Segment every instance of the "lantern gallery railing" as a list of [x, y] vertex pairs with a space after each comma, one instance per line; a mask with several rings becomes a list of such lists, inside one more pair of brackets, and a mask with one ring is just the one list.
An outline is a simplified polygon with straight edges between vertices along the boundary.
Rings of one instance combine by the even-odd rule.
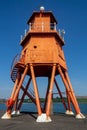
[[[52, 32], [57, 31], [57, 28], [56, 23], [51, 23], [43, 22], [41, 23], [29, 23], [29, 28], [27, 29], [25, 29], [24, 34], [24, 36], [21, 35], [21, 43], [22, 41], [29, 32]], [[59, 29], [58, 31], [59, 35], [63, 40], [64, 42], [64, 36], [65, 32], [63, 28], [62, 30]]]
[[22, 41], [29, 31], [30, 32], [45, 32], [56, 31], [56, 23], [49, 23], [51, 24], [47, 23], [42, 23], [44, 22], [40, 23], [29, 23], [29, 28], [27, 29], [25, 29], [24, 34], [24, 36], [21, 35], [21, 41]]
[[40, 32], [47, 31], [56, 31], [56, 23], [49, 23], [51, 24], [47, 23], [41, 22], [43, 23], [32, 23], [28, 24], [31, 25], [29, 27], [29, 31], [42, 31]]

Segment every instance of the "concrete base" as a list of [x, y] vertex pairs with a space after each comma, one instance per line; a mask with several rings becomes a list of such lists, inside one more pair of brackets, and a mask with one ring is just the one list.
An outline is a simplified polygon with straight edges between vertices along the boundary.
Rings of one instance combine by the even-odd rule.
[[20, 115], [20, 111], [18, 110], [16, 111], [14, 111], [10, 114], [13, 115]]
[[79, 119], [85, 119], [85, 116], [81, 113], [80, 113], [76, 115], [76, 118]]
[[69, 115], [73, 115], [75, 114], [71, 111], [67, 110], [65, 113], [65, 114]]
[[48, 116], [44, 113], [39, 116], [38, 117], [36, 121], [37, 122], [51, 122], [52, 121], [50, 117], [46, 117]]
[[[87, 130], [87, 118], [83, 119], [80, 119], [80, 122], [79, 120], [78, 122], [79, 119], [75, 119], [73, 116], [69, 116], [71, 117], [65, 115], [65, 112], [64, 114], [62, 113], [56, 113], [53, 115], [52, 116], [52, 121], [54, 122], [43, 123], [45, 122], [39, 123], [40, 122], [35, 122], [35, 117], [37, 117], [37, 113], [33, 113], [33, 116], [27, 112], [28, 113], [24, 112], [24, 114], [22, 111], [21, 116], [14, 116], [14, 118], [7, 120], [0, 119], [0, 130]], [[3, 114], [4, 116], [5, 111], [0, 110], [0, 118]], [[85, 116], [87, 117], [87, 113]]]
[[18, 115], [20, 115], [20, 111], [19, 110], [15, 113]]
[[1, 118], [2, 119], [11, 119], [11, 115], [6, 112]]

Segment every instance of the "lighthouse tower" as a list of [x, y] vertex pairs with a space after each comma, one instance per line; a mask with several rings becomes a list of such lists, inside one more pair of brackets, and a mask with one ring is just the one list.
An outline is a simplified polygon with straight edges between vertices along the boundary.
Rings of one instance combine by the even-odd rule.
[[[50, 11], [46, 11], [45, 12], [44, 7], [40, 7], [40, 11], [35, 11], [31, 16], [28, 21], [29, 29], [26, 33], [25, 31], [25, 35], [21, 40], [20, 46], [21, 45], [23, 49], [22, 50], [21, 55], [17, 55], [14, 60], [11, 71], [11, 78], [14, 83], [13, 91], [12, 92], [10, 97], [7, 101], [6, 106], [7, 104], [7, 109], [6, 113], [2, 116], [3, 119], [7, 119], [11, 118], [12, 109], [17, 101], [20, 90], [22, 90], [23, 94], [20, 100], [20, 103], [17, 103], [17, 111], [19, 111], [24, 99], [25, 95], [27, 95], [32, 101], [32, 102], [36, 104], [38, 113], [37, 122], [50, 122], [51, 120], [50, 113], [53, 87], [55, 83], [55, 85], [57, 89], [61, 99], [66, 111], [66, 114], [73, 114], [71, 107], [71, 103], [72, 103], [76, 113], [76, 118], [86, 118], [81, 113], [70, 81], [67, 68], [63, 50], [62, 48], [64, 45], [64, 39], [62, 35], [60, 35], [60, 31], [59, 33], [56, 28], [57, 24], [57, 22], [52, 12]], [[48, 77], [48, 86], [46, 92], [44, 107], [42, 109], [36, 79], [37, 77]], [[58, 75], [60, 75], [60, 76], [65, 87], [67, 100], [67, 105], [64, 100], [61, 92], [55, 77]], [[32, 93], [29, 92], [28, 89], [32, 80], [34, 92], [35, 97], [33, 97]], [[24, 88], [23, 82], [27, 75], [27, 82]], [[64, 34], [63, 30], [62, 34]]]

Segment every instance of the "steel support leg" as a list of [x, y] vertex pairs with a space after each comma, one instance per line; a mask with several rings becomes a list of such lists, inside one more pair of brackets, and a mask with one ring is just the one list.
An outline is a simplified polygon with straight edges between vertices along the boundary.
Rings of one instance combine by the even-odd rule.
[[58, 85], [56, 79], [54, 79], [55, 84], [59, 94], [63, 104], [65, 109], [67, 110], [68, 109], [63, 97]]
[[73, 97], [73, 101], [71, 100], [76, 112], [77, 113], [76, 118], [85, 118], [85, 117], [80, 111], [80, 110], [76, 97], [71, 84], [67, 71], [65, 71], [65, 77], [67, 81], [71, 91], [71, 93]]
[[38, 112], [39, 117], [42, 113], [40, 102], [39, 97], [38, 90], [37, 86], [34, 72], [34, 68], [32, 64], [30, 64], [30, 68], [32, 80], [34, 88], [35, 95], [36, 99], [36, 103]]
[[29, 79], [26, 86], [23, 94], [20, 100], [20, 103], [18, 105], [18, 109], [17, 107], [18, 111], [20, 111], [22, 104], [24, 100], [24, 98], [26, 94], [31, 81], [31, 78], [29, 78]]
[[[36, 104], [36, 102], [35, 98], [33, 98], [31, 94], [27, 91], [26, 90], [26, 95], [31, 99], [34, 104]], [[24, 91], [25, 91], [25, 89], [22, 85], [21, 89]]]
[[72, 111], [71, 104], [71, 100], [69, 94], [69, 93], [66, 89], [66, 94], [67, 98], [68, 108], [65, 113], [68, 115], [74, 115], [74, 113]]
[[74, 93], [69, 79], [67, 74], [61, 71], [63, 70], [61, 69], [60, 65], [58, 65], [58, 70], [62, 79], [67, 91], [68, 91], [68, 92], [70, 99], [71, 100], [76, 112], [78, 116], [77, 118], [80, 117], [78, 118], [83, 118], [85, 117], [81, 114], [80, 109], [79, 107]]
[[20, 72], [18, 72], [17, 75], [17, 77], [13, 88], [12, 93], [10, 98], [13, 99], [14, 96], [18, 85], [21, 77]]
[[71, 111], [72, 111], [71, 104], [71, 102], [69, 94], [67, 93], [70, 93], [66, 90], [67, 99], [68, 105], [68, 110]]
[[18, 109], [17, 107], [18, 111], [20, 111], [22, 104], [24, 100], [24, 98], [28, 89], [29, 86], [31, 81], [31, 79], [30, 77], [25, 88], [25, 90], [23, 94], [21, 100], [20, 98], [20, 103], [18, 105]]
[[51, 78], [48, 78], [48, 84], [46, 93], [45, 100], [44, 107], [43, 111], [46, 112], [46, 108], [48, 95], [49, 91], [50, 81], [49, 79]]
[[53, 65], [51, 78], [49, 90], [47, 103], [46, 110], [46, 114], [48, 118], [50, 115], [50, 110], [52, 97], [53, 86], [54, 82], [55, 73], [56, 69], [56, 65]]
[[[28, 65], [26, 65], [24, 72], [22, 75], [21, 79], [20, 80], [20, 81], [17, 79], [15, 85], [15, 86], [12, 93], [11, 97], [7, 102], [7, 111], [2, 117], [2, 119], [7, 119], [11, 118], [11, 114], [13, 106], [17, 98], [21, 87], [24, 79], [27, 73], [28, 69]], [[18, 82], [19, 81], [19, 82], [18, 86], [16, 86]]]
[[17, 89], [13, 98], [14, 102], [15, 101], [19, 92], [23, 82], [26, 75], [28, 71], [28, 65], [26, 65], [25, 69], [22, 75], [19, 83]]

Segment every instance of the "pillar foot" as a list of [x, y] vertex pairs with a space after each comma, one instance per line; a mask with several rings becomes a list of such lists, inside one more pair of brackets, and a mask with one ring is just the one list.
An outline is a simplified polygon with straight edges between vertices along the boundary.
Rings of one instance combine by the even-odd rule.
[[81, 113], [80, 113], [76, 115], [76, 119], [85, 119], [85, 116]]
[[10, 114], [13, 115], [20, 115], [20, 111], [18, 110], [16, 111], [14, 111]]
[[7, 112], [0, 118], [3, 119], [11, 119], [11, 114], [8, 114]]
[[16, 113], [18, 115], [20, 115], [20, 111], [18, 109]]
[[48, 116], [44, 113], [45, 114], [41, 114], [40, 117], [39, 115], [36, 121], [37, 122], [51, 122], [52, 121], [50, 117], [46, 117]]
[[75, 114], [71, 111], [67, 110], [65, 113], [65, 114], [69, 115], [73, 115]]

